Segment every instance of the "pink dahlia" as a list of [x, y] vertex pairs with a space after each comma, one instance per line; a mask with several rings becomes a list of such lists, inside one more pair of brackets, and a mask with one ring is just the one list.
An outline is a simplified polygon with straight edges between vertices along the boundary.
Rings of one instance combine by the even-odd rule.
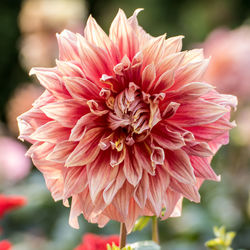
[[241, 98], [240, 99], [248, 102], [249, 100], [250, 90], [249, 86], [250, 78], [250, 56], [249, 58], [250, 50], [250, 26], [243, 26], [239, 28], [234, 30], [229, 30], [221, 28], [216, 30], [212, 32], [203, 44], [204, 51], [205, 55], [211, 56], [211, 62], [205, 75], [204, 79], [214, 84], [221, 92], [229, 94], [234, 94]]
[[221, 145], [228, 142], [228, 130], [234, 126], [229, 120], [231, 106], [235, 107], [237, 102], [234, 96], [221, 95], [209, 84], [202, 82], [202, 78], [210, 60], [204, 59], [202, 50], [181, 51], [183, 35], [166, 39], [165, 35], [158, 37], [153, 37], [148, 34], [138, 25], [137, 19], [138, 9], [128, 20], [121, 9], [111, 24], [109, 36], [107, 36], [90, 15], [84, 33], [84, 37], [66, 30], [57, 36], [60, 56], [55, 68], [33, 68], [30, 74], [35, 74], [46, 90], [33, 105], [33, 108], [19, 117], [20, 137], [33, 144], [27, 154], [32, 158], [34, 163], [43, 174], [47, 185], [55, 200], [63, 200], [65, 205], [68, 205], [67, 199], [72, 197], [69, 223], [74, 227], [78, 227], [77, 217], [81, 214], [90, 222], [103, 226], [111, 219], [126, 223], [127, 231], [131, 231], [136, 219], [142, 215], [156, 215], [165, 220], [173, 213], [175, 207], [180, 208], [181, 198], [185, 197], [194, 202], [200, 202], [198, 189], [204, 179], [220, 180], [210, 166], [211, 158]]
[[114, 243], [115, 245], [119, 245], [119, 237], [118, 235], [104, 236], [100, 236], [93, 234], [86, 234], [82, 239], [82, 243], [73, 250], [107, 250], [107, 246], [108, 244], [111, 245]]

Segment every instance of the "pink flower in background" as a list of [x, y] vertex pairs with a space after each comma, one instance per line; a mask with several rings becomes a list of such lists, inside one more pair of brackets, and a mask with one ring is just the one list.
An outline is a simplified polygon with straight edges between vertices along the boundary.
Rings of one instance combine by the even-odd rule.
[[0, 138], [0, 177], [1, 183], [6, 182], [16, 182], [22, 179], [28, 175], [30, 171], [31, 167], [31, 162], [29, 158], [25, 157], [26, 147], [17, 141], [9, 137], [3, 136], [1, 137]]
[[76, 32], [80, 32], [82, 25], [82, 21], [86, 15], [87, 11], [86, 5], [84, 0], [35, 0], [23, 0], [21, 10], [19, 16], [19, 27], [21, 32], [20, 47], [20, 59], [22, 66], [26, 69], [30, 70], [31, 67], [38, 66], [52, 66], [54, 62], [54, 58], [58, 55], [55, 33], [62, 30], [63, 28], [67, 28]]
[[198, 190], [204, 179], [220, 180], [210, 166], [211, 158], [221, 145], [228, 143], [228, 131], [235, 125], [229, 121], [231, 106], [235, 107], [237, 102], [235, 97], [228, 95], [221, 95], [210, 85], [202, 81], [209, 59], [204, 59], [202, 50], [181, 51], [182, 45], [182, 36], [173, 37], [166, 39], [165, 35], [158, 37], [153, 37], [146, 33], [137, 23], [138, 9], [128, 20], [121, 9], [117, 15], [111, 25], [108, 37], [93, 18], [89, 17], [84, 33], [84, 37], [66, 30], [58, 35], [59, 51], [60, 55], [55, 68], [33, 68], [30, 74], [35, 74], [46, 90], [34, 104], [33, 108], [19, 117], [20, 137], [34, 144], [27, 153], [32, 158], [34, 163], [43, 174], [47, 185], [55, 200], [63, 200], [65, 205], [68, 205], [67, 199], [72, 197], [70, 218], [69, 222], [74, 227], [78, 227], [77, 217], [81, 214], [90, 222], [103, 226], [111, 219], [125, 223], [129, 232], [139, 215], [157, 215], [163, 219], [180, 214], [181, 200], [184, 196], [192, 201], [200, 202]]
[[21, 84], [21, 86], [16, 88], [13, 94], [9, 100], [6, 109], [6, 114], [8, 129], [16, 136], [19, 132], [18, 126], [16, 121], [17, 117], [28, 110], [32, 107], [32, 103], [41, 95], [44, 90], [41, 86], [33, 83], [25, 83]]
[[224, 93], [237, 95], [242, 100], [248, 101], [250, 94], [250, 90], [249, 86], [250, 80], [250, 70], [249, 72], [250, 64], [250, 27], [244, 26], [237, 29], [231, 31], [226, 29], [218, 29], [212, 32], [202, 46], [204, 48], [204, 52], [206, 56], [211, 56], [211, 62], [205, 75], [205, 80], [210, 83], [214, 84], [218, 89]]
[[85, 234], [87, 235], [83, 236], [82, 243], [77, 247], [73, 250], [106, 250], [107, 248], [107, 244], [111, 245], [114, 243], [117, 247], [119, 244], [119, 237], [118, 235], [104, 236], [100, 236], [92, 234]]

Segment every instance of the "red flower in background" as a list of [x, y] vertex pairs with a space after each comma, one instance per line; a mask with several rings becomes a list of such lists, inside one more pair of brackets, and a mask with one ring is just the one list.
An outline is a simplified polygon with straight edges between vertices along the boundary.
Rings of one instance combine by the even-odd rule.
[[113, 243], [118, 246], [119, 244], [119, 237], [118, 235], [104, 236], [100, 236], [92, 234], [88, 234], [84, 236], [83, 235], [83, 240], [82, 244], [75, 248], [74, 250], [106, 250], [107, 248], [107, 244], [108, 244], [112, 245]]
[[23, 206], [27, 203], [27, 199], [21, 196], [7, 196], [0, 194], [0, 217], [4, 217], [2, 216], [7, 212]]
[[11, 244], [8, 240], [3, 240], [1, 241], [0, 242], [0, 250], [11, 250], [12, 245]]

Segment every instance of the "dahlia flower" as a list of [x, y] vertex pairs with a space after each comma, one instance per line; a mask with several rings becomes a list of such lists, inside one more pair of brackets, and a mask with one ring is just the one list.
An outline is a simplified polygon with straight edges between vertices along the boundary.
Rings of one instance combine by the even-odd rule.
[[221, 28], [214, 30], [208, 37], [205, 42], [201, 45], [204, 49], [204, 54], [211, 56], [211, 62], [206, 73], [204, 77], [205, 80], [215, 85], [221, 93], [232, 94], [237, 95], [240, 99], [248, 102], [250, 93], [249, 83], [250, 79], [250, 73], [249, 69], [250, 65], [250, 26], [243, 26], [233, 30], [229, 30]]
[[55, 200], [63, 200], [65, 206], [69, 205], [68, 198], [72, 197], [69, 222], [72, 227], [79, 227], [77, 218], [81, 213], [90, 222], [103, 226], [111, 219], [125, 223], [129, 233], [139, 215], [155, 215], [163, 219], [180, 214], [181, 202], [183, 197], [195, 202], [200, 202], [199, 187], [205, 179], [218, 181], [219, 177], [215, 174], [210, 165], [211, 158], [221, 145], [228, 142], [228, 131], [235, 125], [229, 121], [231, 107], [235, 107], [237, 100], [232, 96], [219, 94], [210, 84], [201, 81], [209, 61], [203, 57], [202, 50], [181, 51], [183, 35], [166, 39], [165, 35], [153, 37], [148, 34], [138, 25], [137, 18], [138, 10], [128, 19], [121, 9], [110, 26], [109, 36], [101, 29], [93, 18], [89, 16], [83, 36], [66, 30], [57, 35], [60, 55], [55, 68], [33, 68], [30, 74], [35, 74], [46, 90], [33, 104], [33, 108], [19, 117], [20, 138], [33, 144], [28, 152], [37, 168], [43, 173], [47, 186]]
[[114, 243], [115, 245], [119, 245], [119, 237], [118, 235], [104, 236], [100, 236], [93, 234], [85, 234], [82, 239], [82, 243], [73, 250], [107, 250], [107, 244], [113, 245], [112, 244]]

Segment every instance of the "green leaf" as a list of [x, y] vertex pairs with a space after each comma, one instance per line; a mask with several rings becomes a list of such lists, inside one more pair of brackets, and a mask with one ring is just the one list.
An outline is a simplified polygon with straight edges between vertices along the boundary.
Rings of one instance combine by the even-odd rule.
[[207, 247], [212, 250], [232, 250], [232, 248], [230, 246], [236, 234], [235, 232], [230, 232], [226, 233], [226, 230], [224, 226], [223, 226], [219, 228], [218, 227], [214, 227], [213, 230], [216, 237], [215, 239], [212, 239], [206, 242], [205, 245]]
[[133, 231], [140, 231], [144, 228], [146, 227], [149, 222], [151, 218], [150, 216], [144, 216], [142, 217], [141, 217], [137, 220], [133, 229]]

